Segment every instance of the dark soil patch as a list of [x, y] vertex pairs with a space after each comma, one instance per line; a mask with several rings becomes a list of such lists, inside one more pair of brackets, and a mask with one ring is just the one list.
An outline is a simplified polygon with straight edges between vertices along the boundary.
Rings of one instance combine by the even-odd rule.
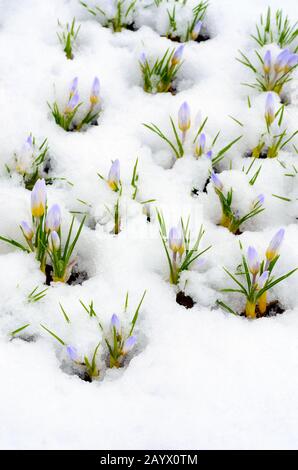
[[195, 303], [191, 297], [186, 295], [185, 294], [185, 293], [181, 291], [177, 293], [176, 298], [176, 302], [180, 305], [184, 306], [187, 309], [189, 309], [193, 307]]
[[[68, 285], [81, 285], [84, 281], [88, 280], [88, 273], [85, 271], [78, 271], [74, 270], [71, 274], [71, 275], [67, 282]], [[46, 279], [45, 284], [49, 286], [50, 286], [51, 282], [53, 282], [53, 273], [52, 266], [48, 265], [46, 265], [45, 273], [46, 277]]]
[[[282, 314], [286, 311], [285, 310], [281, 305], [278, 300], [277, 300], [270, 302], [267, 306], [267, 308], [265, 314], [261, 314], [259, 311], [259, 309], [257, 305], [256, 307], [256, 316], [257, 318], [266, 317], [272, 317], [277, 315]], [[242, 312], [241, 316], [245, 316], [245, 312]]]

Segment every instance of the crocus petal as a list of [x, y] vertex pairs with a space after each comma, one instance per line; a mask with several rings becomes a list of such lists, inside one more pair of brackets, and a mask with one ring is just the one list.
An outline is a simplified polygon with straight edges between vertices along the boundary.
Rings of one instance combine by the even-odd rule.
[[249, 246], [247, 253], [247, 260], [249, 269], [251, 273], [255, 275], [256, 274], [259, 272], [260, 267], [260, 263], [259, 259], [258, 254], [255, 248], [251, 246]]
[[184, 45], [180, 45], [175, 51], [172, 58], [172, 65], [176, 65], [180, 63], [183, 53], [184, 49]]
[[75, 347], [71, 345], [67, 345], [66, 348], [67, 353], [71, 360], [73, 361], [77, 361], [78, 359], [78, 355], [77, 351]]
[[196, 40], [199, 35], [200, 32], [202, 27], [202, 21], [198, 20], [200, 21], [197, 21], [195, 25], [191, 34], [193, 40]]
[[46, 200], [46, 187], [45, 180], [43, 179], [39, 179], [35, 184], [32, 190], [31, 195], [31, 210], [33, 217], [40, 217], [45, 214]]
[[257, 285], [258, 289], [262, 289], [266, 283], [269, 277], [269, 271], [264, 271], [260, 277], [259, 277], [257, 281]]
[[122, 354], [127, 354], [128, 352], [132, 350], [132, 349], [136, 343], [137, 339], [135, 335], [128, 337], [124, 344], [122, 352], [124, 353]]
[[274, 236], [270, 242], [268, 247], [266, 251], [266, 256], [267, 260], [272, 261], [278, 254], [279, 249], [282, 243], [284, 237], [285, 231], [282, 227]]
[[114, 313], [111, 318], [111, 327], [116, 329], [116, 332], [119, 332], [121, 327], [121, 324], [118, 316]]
[[46, 231], [58, 231], [60, 227], [61, 223], [61, 212], [60, 208], [58, 204], [54, 204], [49, 210], [47, 213], [45, 228], [46, 228]]
[[181, 230], [176, 227], [172, 227], [169, 232], [169, 239], [168, 237], [169, 242], [169, 246], [171, 250], [175, 253], [179, 253], [182, 255], [184, 251], [184, 242], [183, 235], [181, 231]]
[[60, 239], [58, 234], [56, 231], [52, 231], [49, 238], [49, 242], [51, 251], [55, 251], [59, 250], [60, 246]]
[[26, 221], [22, 221], [20, 225], [21, 225], [22, 230], [27, 240], [31, 240], [33, 237], [34, 236], [34, 232], [32, 228]]
[[109, 185], [114, 191], [118, 189], [119, 184], [120, 180], [120, 162], [117, 158], [112, 164], [110, 169], [109, 171], [108, 178], [107, 180]]
[[223, 189], [223, 185], [221, 181], [217, 175], [213, 172], [211, 174], [211, 180], [214, 186], [214, 187], [220, 191], [224, 190]]
[[178, 113], [178, 125], [180, 129], [182, 132], [186, 132], [190, 127], [191, 122], [190, 119], [190, 108], [187, 102], [185, 101], [180, 107]]

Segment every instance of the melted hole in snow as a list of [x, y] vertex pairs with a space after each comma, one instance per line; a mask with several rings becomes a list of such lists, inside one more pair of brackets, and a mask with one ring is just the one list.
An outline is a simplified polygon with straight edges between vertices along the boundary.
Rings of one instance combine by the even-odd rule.
[[176, 302], [180, 305], [184, 306], [187, 309], [189, 309], [193, 307], [195, 303], [193, 299], [182, 291], [181, 291], [177, 293], [176, 298]]
[[[71, 285], [82, 285], [85, 281], [89, 279], [88, 273], [85, 271], [79, 271], [77, 264], [72, 270], [72, 272], [66, 284]], [[52, 266], [48, 265], [46, 265], [45, 273], [46, 277], [46, 279], [45, 284], [49, 286], [50, 286], [53, 281], [53, 270]]]
[[[282, 314], [286, 311], [285, 310], [281, 305], [278, 300], [277, 300], [270, 302], [267, 306], [266, 312], [263, 314], [260, 313], [257, 305], [256, 310], [256, 316], [257, 318], [268, 317], [272, 317], [277, 315]], [[245, 316], [245, 312], [243, 312], [242, 311], [241, 316]]]

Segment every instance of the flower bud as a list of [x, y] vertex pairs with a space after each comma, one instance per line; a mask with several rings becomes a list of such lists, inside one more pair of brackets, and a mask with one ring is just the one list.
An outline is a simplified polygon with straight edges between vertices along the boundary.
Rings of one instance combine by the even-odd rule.
[[43, 179], [39, 179], [35, 184], [32, 190], [31, 195], [31, 208], [32, 216], [35, 217], [40, 217], [44, 215], [46, 206], [46, 187], [45, 180]]

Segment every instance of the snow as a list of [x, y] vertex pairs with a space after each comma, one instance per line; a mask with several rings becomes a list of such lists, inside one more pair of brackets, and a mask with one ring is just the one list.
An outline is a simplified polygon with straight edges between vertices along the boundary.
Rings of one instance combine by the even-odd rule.
[[[240, 82], [249, 80], [250, 72], [235, 59], [239, 49], [253, 55], [254, 43], [250, 38], [260, 14], [267, 9], [268, 0], [252, 0], [240, 5], [238, 0], [211, 0], [205, 26], [212, 39], [200, 43], [188, 42], [185, 47], [183, 64], [178, 74], [177, 94], [146, 94], [142, 89], [138, 61], [141, 50], [153, 56], [178, 45], [159, 35], [164, 29], [165, 11], [155, 18], [141, 10], [137, 20], [138, 30], [115, 33], [103, 27], [75, 0], [25, 0], [18, 2], [2, 1], [0, 27], [0, 128], [0, 234], [22, 241], [19, 222], [30, 218], [30, 192], [23, 187], [19, 177], [8, 178], [5, 165], [31, 132], [41, 143], [47, 136], [53, 176], [67, 179], [72, 185], [58, 180], [48, 188], [49, 203], [59, 203], [63, 213], [63, 231], [69, 225], [72, 211], [87, 210], [77, 199], [90, 203], [90, 222], [84, 227], [77, 249], [80, 270], [88, 273], [89, 279], [81, 285], [52, 284], [43, 300], [29, 304], [26, 297], [36, 286], [43, 287], [44, 277], [35, 258], [0, 241], [0, 367], [2, 374], [0, 409], [0, 447], [12, 449], [50, 448], [65, 449], [132, 449], [297, 448], [298, 402], [298, 319], [297, 274], [276, 286], [271, 294], [286, 308], [284, 314], [252, 321], [231, 315], [214, 306], [218, 298], [241, 310], [244, 299], [221, 294], [220, 289], [232, 286], [222, 267], [234, 271], [240, 262], [239, 239], [245, 248], [252, 244], [262, 253], [278, 228], [285, 226], [286, 234], [276, 272], [280, 275], [298, 266], [297, 223], [297, 177], [287, 177], [278, 160], [260, 160], [262, 169], [255, 185], [250, 186], [242, 168], [250, 163], [241, 156], [257, 142], [262, 131], [265, 95], [245, 88]], [[221, 129], [219, 148], [243, 134], [242, 138], [218, 166], [222, 183], [234, 187], [235, 206], [243, 214], [260, 192], [265, 195], [265, 211], [245, 224], [243, 234], [237, 237], [218, 225], [220, 208], [211, 184], [195, 198], [190, 195], [193, 188], [203, 189], [211, 164], [204, 157], [197, 161], [189, 154], [174, 164], [167, 146], [141, 124], [155, 122], [166, 134], [171, 133], [169, 115], [176, 119], [179, 107], [186, 99], [190, 104], [193, 123], [209, 115], [206, 131], [210, 141]], [[41, 323], [76, 347], [81, 356], [92, 353], [101, 336], [96, 320], [87, 316], [78, 300], [88, 305], [92, 299], [101, 322], [107, 327], [114, 311], [127, 323], [146, 288], [147, 293], [141, 309], [136, 331], [138, 344], [125, 368], [108, 370], [103, 364], [101, 379], [88, 383], [69, 372], [64, 348], [41, 328]], [[191, 215], [191, 229], [194, 236], [203, 222], [205, 230], [202, 247], [213, 246], [206, 256], [181, 276], [181, 286], [197, 303], [189, 311], [175, 302], [176, 290], [168, 282], [168, 266], [160, 239], [154, 206], [163, 210], [168, 226], [177, 224], [181, 216]], [[80, 95], [87, 98], [95, 74], [100, 78], [103, 111], [98, 126], [92, 126], [84, 132], [66, 132], [57, 126], [50, 114], [47, 102], [64, 102], [71, 79], [78, 75]], [[96, 174], [107, 176], [112, 161], [118, 158], [121, 164], [123, 229], [118, 236], [110, 235], [111, 223], [106, 223], [106, 207], [115, 204], [115, 195]], [[62, 24], [74, 18], [82, 25], [73, 61], [66, 59], [56, 36], [58, 17]], [[296, 131], [298, 112], [295, 96], [298, 74], [288, 89], [293, 101], [285, 109], [285, 120], [289, 133]], [[271, 1], [272, 10], [282, 7], [294, 24], [297, 12], [296, 0]], [[131, 201], [130, 179], [137, 156], [139, 160], [139, 201]], [[290, 145], [279, 157], [290, 170], [297, 157]], [[147, 223], [140, 200], [157, 199], [151, 206], [151, 224]], [[10, 332], [28, 323], [29, 327], [12, 340]], [[126, 291], [130, 293], [128, 314], [122, 313]], [[72, 323], [66, 323], [58, 304], [65, 308]], [[271, 194], [291, 198], [292, 202], [282, 201]], [[244, 123], [244, 128], [239, 127], [229, 115]], [[251, 96], [252, 108], [247, 107], [247, 91]]]

